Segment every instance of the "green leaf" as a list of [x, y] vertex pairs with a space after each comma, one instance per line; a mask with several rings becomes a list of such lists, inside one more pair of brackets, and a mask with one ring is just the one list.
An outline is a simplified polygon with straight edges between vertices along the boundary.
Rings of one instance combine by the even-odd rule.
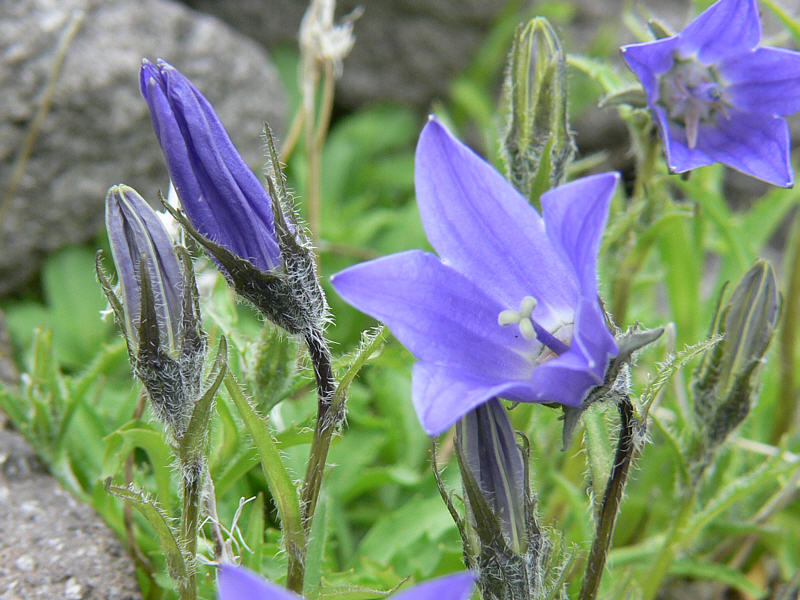
[[328, 528], [327, 495], [323, 492], [319, 496], [310, 533], [306, 557], [306, 566], [303, 593], [303, 597], [309, 600], [314, 600], [320, 596], [320, 585], [322, 577], [322, 565], [326, 542], [326, 536]]
[[638, 409], [641, 413], [642, 417], [646, 416], [656, 398], [671, 379], [686, 363], [713, 347], [722, 340], [722, 336], [714, 335], [707, 339], [694, 345], [688, 346], [676, 354], [667, 357], [665, 361], [661, 363], [655, 376], [648, 384], [641, 396]]
[[670, 565], [669, 573], [673, 575], [715, 581], [737, 589], [750, 597], [757, 598], [767, 598], [767, 591], [749, 580], [741, 571], [718, 564], [705, 562], [694, 558], [692, 559], [677, 560]]
[[574, 54], [568, 54], [567, 61], [569, 65], [583, 72], [600, 84], [604, 91], [609, 96], [630, 88], [632, 84], [632, 79], [625, 79], [612, 67], [606, 62], [580, 55]]
[[344, 374], [339, 377], [339, 382], [332, 403], [332, 410], [334, 415], [338, 407], [344, 403], [346, 397], [346, 393], [348, 388], [363, 366], [369, 361], [377, 357], [382, 349], [383, 339], [382, 335], [384, 330], [383, 325], [369, 330], [363, 331], [358, 349], [350, 359], [348, 366]]
[[160, 431], [153, 430], [150, 425], [141, 421], [135, 420], [124, 425], [104, 438], [106, 445], [106, 450], [103, 462], [102, 476], [110, 477], [120, 472], [124, 463], [131, 451], [138, 447], [146, 452], [152, 465], [157, 495], [161, 502], [167, 504], [174, 496], [171, 485], [172, 478], [171, 474], [173, 457], [172, 449], [166, 444]]
[[143, 515], [153, 528], [159, 541], [161, 549], [165, 556], [171, 578], [179, 584], [187, 579], [188, 571], [186, 561], [177, 541], [179, 535], [170, 524], [166, 515], [154, 500], [147, 496], [144, 492], [112, 485], [110, 477], [105, 480], [105, 488], [107, 492], [126, 501]]
[[596, 403], [582, 413], [582, 417], [584, 428], [584, 441], [586, 449], [588, 466], [595, 512], [599, 510], [602, 502], [613, 459], [613, 447], [610, 436], [604, 408]]
[[261, 570], [262, 566], [263, 549], [265, 545], [264, 540], [265, 523], [264, 516], [264, 494], [260, 491], [256, 497], [250, 508], [250, 514], [246, 530], [244, 536], [247, 544], [251, 552], [246, 551], [242, 552], [242, 556], [243, 564], [248, 567], [257, 572]]
[[361, 542], [357, 554], [364, 555], [383, 564], [389, 563], [395, 555], [403, 553], [411, 544], [423, 538], [433, 541], [437, 540], [442, 534], [452, 528], [452, 521], [440, 498], [437, 496], [428, 498], [418, 498], [395, 511], [378, 518]]
[[297, 490], [286, 469], [277, 446], [268, 428], [267, 422], [256, 414], [242, 392], [232, 373], [228, 370], [224, 380], [225, 386], [231, 398], [234, 402], [257, 448], [266, 480], [278, 510], [287, 547], [287, 551], [291, 552], [304, 549], [306, 544], [304, 530], [302, 524]]
[[91, 360], [100, 344], [109, 336], [109, 325], [100, 319], [99, 313], [105, 306], [105, 300], [95, 280], [95, 257], [93, 252], [85, 248], [68, 247], [51, 256], [44, 264], [42, 274], [42, 283], [45, 296], [50, 307], [49, 323], [54, 329], [54, 347], [60, 362], [71, 368], [79, 368]]

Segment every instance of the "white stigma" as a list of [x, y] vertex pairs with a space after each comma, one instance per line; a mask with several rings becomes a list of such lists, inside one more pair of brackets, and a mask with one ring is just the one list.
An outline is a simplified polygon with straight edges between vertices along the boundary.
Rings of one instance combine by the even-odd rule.
[[536, 332], [531, 317], [533, 311], [536, 307], [538, 303], [533, 296], [527, 296], [523, 298], [518, 312], [510, 309], [504, 310], [498, 314], [498, 324], [501, 326], [506, 326], [514, 324], [518, 324], [520, 332], [525, 339], [530, 340], [536, 339]]

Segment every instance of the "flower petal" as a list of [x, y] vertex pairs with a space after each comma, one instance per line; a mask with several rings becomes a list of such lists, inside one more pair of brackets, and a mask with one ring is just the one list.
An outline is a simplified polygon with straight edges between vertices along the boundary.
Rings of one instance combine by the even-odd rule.
[[777, 116], [736, 111], [729, 114], [729, 119], [720, 114], [713, 125], [701, 126], [698, 136], [697, 149], [712, 158], [744, 173], [778, 186], [789, 187], [793, 186], [793, 174], [789, 159], [789, 137], [788, 126], [784, 118]]
[[669, 71], [672, 67], [674, 62], [674, 51], [678, 43], [677, 35], [651, 42], [626, 45], [620, 48], [622, 55], [628, 66], [641, 81], [648, 98], [648, 102], [652, 105], [659, 100], [659, 91], [658, 76]]
[[546, 232], [554, 247], [562, 250], [578, 275], [582, 294], [587, 297], [594, 297], [597, 293], [596, 266], [597, 254], [605, 225], [611, 199], [619, 178], [618, 173], [605, 173], [580, 179], [558, 187], [543, 194], [541, 200]]
[[182, 204], [193, 224], [199, 232], [265, 271], [279, 264], [280, 254], [275, 237], [269, 196], [236, 150], [210, 104], [185, 76], [168, 64], [160, 60], [157, 66], [147, 62], [143, 63], [140, 82], [142, 93], [149, 106], [155, 131], [163, 149], [172, 180]]
[[756, 0], [718, 0], [689, 24], [678, 36], [680, 40], [679, 46], [681, 55], [687, 57], [695, 54], [702, 64], [712, 64], [728, 57], [748, 52], [757, 46], [761, 38], [761, 25]]
[[531, 371], [532, 363], [521, 354], [534, 352], [534, 343], [524, 339], [516, 327], [501, 327], [497, 322], [499, 313], [505, 308], [452, 268], [445, 265], [434, 255], [417, 250], [404, 252], [353, 266], [335, 275], [331, 281], [337, 292], [350, 304], [386, 324], [397, 338], [420, 360], [443, 364], [454, 364], [482, 375], [519, 379]]
[[423, 428], [428, 435], [434, 436], [444, 432], [469, 411], [495, 397], [528, 397], [532, 392], [527, 382], [482, 377], [469, 370], [462, 370], [455, 366], [433, 364], [426, 362], [419, 362], [414, 365], [412, 380], [412, 401]]
[[712, 164], [717, 161], [708, 155], [697, 147], [689, 148], [684, 127], [676, 124], [668, 119], [664, 110], [659, 105], [652, 108], [654, 118], [659, 128], [665, 151], [667, 165], [671, 173], [681, 173], [693, 169]]
[[469, 600], [475, 577], [470, 572], [463, 572], [442, 577], [422, 583], [411, 588], [392, 595], [390, 600]]
[[576, 312], [576, 318], [570, 350], [579, 352], [585, 360], [586, 368], [595, 374], [599, 380], [603, 380], [610, 358], [618, 355], [618, 348], [613, 336], [609, 330], [605, 320], [604, 315], [596, 297], [583, 297]]
[[443, 261], [483, 287], [508, 308], [516, 309], [524, 296], [535, 296], [544, 312], [555, 313], [571, 312], [577, 298], [577, 279], [570, 266], [565, 264], [544, 233], [543, 221], [533, 208], [495, 169], [457, 140], [437, 121], [431, 120], [422, 131], [417, 148], [415, 163], [415, 185], [420, 214], [428, 239]]
[[732, 103], [741, 110], [782, 115], [788, 115], [800, 111], [800, 53], [779, 48], [761, 47], [753, 51], [727, 60], [719, 65], [719, 72], [728, 84], [725, 90]]
[[269, 582], [246, 568], [224, 564], [219, 567], [218, 584], [218, 600], [302, 600], [302, 597], [284, 588]]
[[106, 197], [106, 226], [112, 253], [122, 290], [127, 323], [126, 330], [135, 336], [139, 325], [141, 300], [140, 293], [141, 280], [140, 261], [144, 258], [155, 303], [160, 329], [168, 348], [176, 348], [179, 330], [183, 275], [173, 249], [173, 242], [161, 221], [151, 207], [132, 187], [121, 184], [110, 188]]
[[[205, 193], [204, 197], [184, 199], [176, 183], [176, 189], [184, 204], [209, 203], [219, 222], [223, 222], [227, 238], [218, 240], [261, 269], [267, 271], [278, 264], [279, 252], [275, 238], [269, 197], [255, 175], [243, 161], [207, 100], [182, 74], [166, 63], [160, 63], [161, 73], [166, 85], [166, 93], [182, 132], [191, 162], [203, 168], [195, 168], [195, 173]], [[200, 232], [209, 235], [215, 232]]]

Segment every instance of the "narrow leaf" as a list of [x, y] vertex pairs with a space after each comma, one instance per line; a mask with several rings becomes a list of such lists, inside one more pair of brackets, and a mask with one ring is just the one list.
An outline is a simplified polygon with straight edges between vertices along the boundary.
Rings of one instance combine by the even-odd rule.
[[177, 533], [170, 524], [165, 514], [155, 501], [141, 491], [112, 485], [110, 476], [105, 482], [105, 488], [107, 492], [122, 499], [138, 510], [152, 526], [159, 541], [161, 549], [165, 556], [169, 572], [172, 579], [179, 583], [186, 580], [188, 573], [186, 561], [177, 541]]
[[232, 373], [228, 370], [224, 379], [225, 387], [236, 406], [258, 450], [264, 474], [270, 491], [276, 504], [281, 522], [288, 552], [295, 552], [305, 548], [305, 536], [302, 524], [297, 491], [284, 465], [281, 455], [264, 419], [258, 416], [252, 408], [242, 392]]

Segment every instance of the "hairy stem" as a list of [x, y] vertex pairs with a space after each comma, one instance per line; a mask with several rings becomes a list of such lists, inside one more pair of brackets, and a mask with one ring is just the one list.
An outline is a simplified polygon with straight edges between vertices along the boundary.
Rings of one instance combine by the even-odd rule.
[[328, 453], [333, 433], [343, 417], [343, 400], [336, 405], [333, 404], [336, 388], [330, 354], [327, 344], [321, 335], [311, 333], [304, 336], [306, 342], [316, 378], [318, 399], [318, 413], [305, 477], [301, 493], [301, 512], [303, 524], [306, 532], [310, 530], [320, 490]]
[[183, 509], [181, 515], [181, 543], [185, 555], [190, 562], [188, 566], [186, 579], [180, 583], [180, 600], [195, 600], [197, 596], [197, 589], [195, 567], [197, 548], [198, 525], [200, 512], [200, 500], [202, 484], [202, 468], [196, 462], [182, 465], [183, 477]]
[[607, 484], [597, 524], [594, 538], [587, 563], [584, 579], [578, 596], [579, 600], [594, 600], [597, 596], [613, 534], [620, 505], [631, 465], [639, 450], [634, 440], [636, 423], [633, 417], [633, 407], [627, 396], [618, 406], [620, 414], [620, 433], [614, 463]]

